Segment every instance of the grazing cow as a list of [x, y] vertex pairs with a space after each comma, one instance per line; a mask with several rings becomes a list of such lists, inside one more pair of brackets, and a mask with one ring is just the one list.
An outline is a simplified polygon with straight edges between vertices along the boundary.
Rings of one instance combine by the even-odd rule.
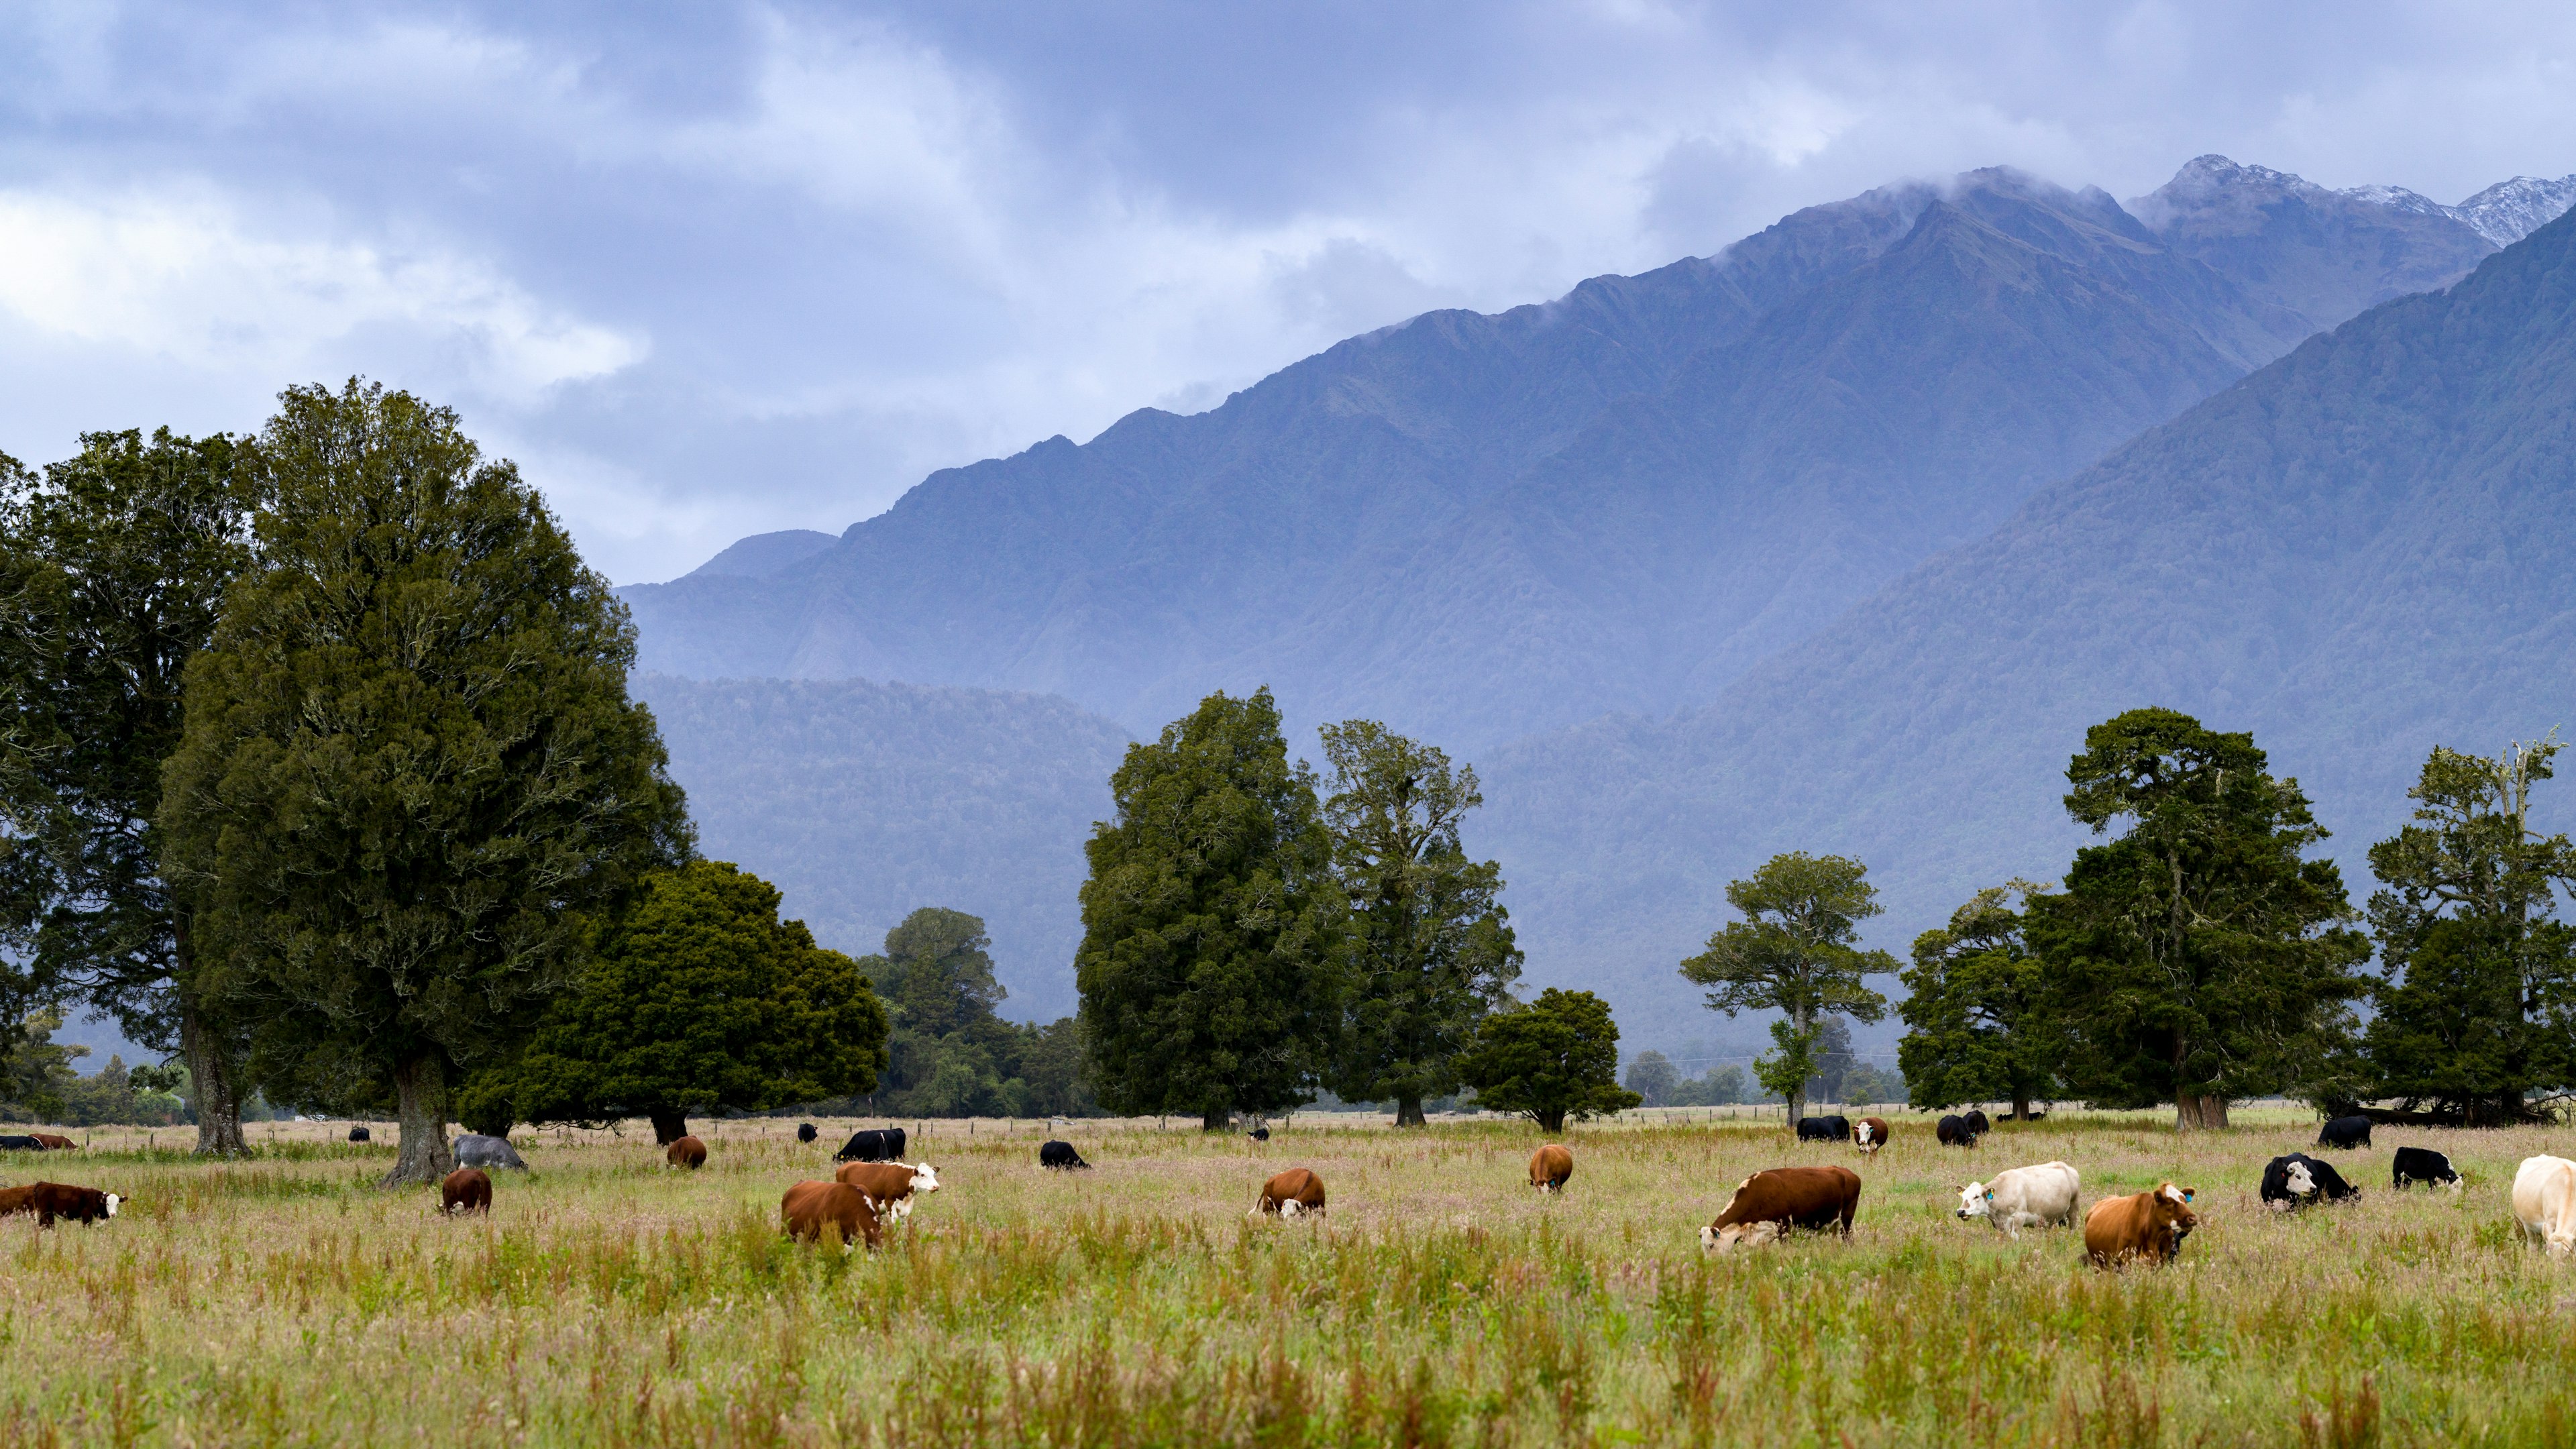
[[2341, 1201], [2356, 1198], [2360, 1195], [2330, 1164], [2296, 1151], [2270, 1160], [2265, 1170], [2259, 1191], [2260, 1200], [2275, 1210], [2293, 1210], [2315, 1201]]
[[25, 1212], [36, 1216], [39, 1229], [50, 1228], [57, 1218], [66, 1218], [86, 1224], [113, 1219], [128, 1198], [94, 1189], [40, 1181], [23, 1187], [0, 1190], [0, 1217]]
[[2372, 1120], [2364, 1115], [2351, 1115], [2334, 1118], [2324, 1123], [2315, 1145], [2326, 1148], [2343, 1149], [2371, 1146]]
[[2100, 1200], [2085, 1217], [2084, 1236], [2088, 1260], [2097, 1268], [2112, 1268], [2138, 1258], [2160, 1266], [2176, 1257], [2183, 1239], [2197, 1226], [2197, 1217], [2189, 1205], [2195, 1192], [2166, 1182], [2149, 1192]]
[[1274, 1175], [1265, 1182], [1255, 1206], [1247, 1216], [1254, 1219], [1268, 1212], [1291, 1219], [1303, 1215], [1323, 1215], [1326, 1210], [1326, 1193], [1320, 1178], [1310, 1170], [1302, 1167], [1289, 1169]]
[[879, 1215], [899, 1220], [907, 1217], [912, 1209], [916, 1192], [936, 1192], [941, 1187], [935, 1171], [929, 1164], [873, 1163], [860, 1162], [842, 1165], [835, 1174], [835, 1180], [864, 1192]]
[[693, 1171], [703, 1166], [708, 1156], [705, 1143], [693, 1135], [684, 1135], [671, 1143], [666, 1150], [666, 1163], [671, 1166], [685, 1167]]
[[1939, 1144], [1969, 1148], [1974, 1148], [1979, 1133], [1973, 1130], [1968, 1119], [1957, 1115], [1944, 1115], [1936, 1124], [1936, 1137]]
[[353, 1143], [366, 1143], [371, 1141], [371, 1133], [369, 1128], [365, 1126], [354, 1126], [348, 1131], [347, 1140]]
[[1042, 1144], [1039, 1155], [1039, 1163], [1044, 1168], [1060, 1170], [1089, 1170], [1090, 1166], [1069, 1141], [1051, 1140]]
[[1570, 1151], [1562, 1145], [1546, 1144], [1538, 1149], [1529, 1161], [1528, 1170], [1531, 1185], [1544, 1192], [1559, 1192], [1572, 1175], [1573, 1161]]
[[56, 1134], [38, 1133], [33, 1134], [38, 1142], [47, 1150], [77, 1150], [79, 1146], [66, 1136]]
[[1700, 1231], [1704, 1250], [1722, 1253], [1764, 1245], [1793, 1227], [1836, 1228], [1848, 1239], [1861, 1187], [1860, 1177], [1847, 1167], [1779, 1167], [1760, 1171], [1740, 1182], [1723, 1211]]
[[1858, 1150], [1865, 1154], [1873, 1154], [1886, 1144], [1890, 1134], [1890, 1127], [1886, 1120], [1872, 1116], [1863, 1118], [1854, 1128], [1854, 1140]]
[[13, 1134], [0, 1136], [0, 1150], [45, 1151], [45, 1144], [34, 1135]]
[[865, 1193], [842, 1182], [803, 1181], [790, 1187], [782, 1197], [782, 1223], [793, 1240], [821, 1242], [827, 1231], [838, 1233], [846, 1253], [863, 1243], [873, 1251], [882, 1245], [882, 1232], [877, 1212]]
[[1979, 1138], [1991, 1132], [1991, 1124], [1982, 1109], [1972, 1109], [1962, 1118], [1972, 1137]]
[[1267, 1142], [1272, 1134], [1266, 1125], [1257, 1127], [1247, 1134], [1248, 1139], [1260, 1142]]
[[796, 1132], [796, 1140], [801, 1144], [809, 1144], [814, 1142], [818, 1139], [819, 1133], [814, 1123], [806, 1122], [799, 1125]]
[[1840, 1115], [1802, 1117], [1795, 1126], [1798, 1141], [1848, 1141], [1851, 1134], [1848, 1118]]
[[454, 1158], [458, 1165], [526, 1171], [527, 1165], [504, 1135], [463, 1134], [456, 1138], [452, 1148]]
[[2395, 1150], [2392, 1166], [2392, 1182], [2395, 1189], [2404, 1191], [2417, 1182], [2447, 1184], [2456, 1191], [2464, 1186], [2462, 1177], [2454, 1168], [2445, 1154], [2434, 1150], [2402, 1145]]
[[836, 1161], [885, 1162], [900, 1160], [906, 1149], [906, 1134], [902, 1128], [862, 1130], [854, 1133], [836, 1156]]
[[478, 1168], [460, 1167], [446, 1176], [441, 1183], [442, 1211], [449, 1214], [479, 1212], [488, 1216], [491, 1208], [492, 1186], [489, 1176]]
[[2543, 1154], [2522, 1161], [2512, 1188], [2512, 1207], [2515, 1219], [2528, 1242], [2543, 1246], [2551, 1256], [2566, 1256], [2576, 1249], [2576, 1162]]
[[2026, 1226], [2075, 1225], [2081, 1178], [2077, 1170], [2061, 1160], [2006, 1170], [1988, 1183], [1969, 1183], [1962, 1186], [1958, 1218], [1987, 1217], [2010, 1238], [2017, 1238], [2019, 1229]]

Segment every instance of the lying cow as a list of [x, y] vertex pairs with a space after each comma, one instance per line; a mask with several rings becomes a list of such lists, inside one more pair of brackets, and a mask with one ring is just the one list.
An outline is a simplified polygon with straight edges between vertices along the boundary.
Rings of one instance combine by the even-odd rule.
[[1873, 1154], [1886, 1144], [1891, 1129], [1885, 1120], [1873, 1116], [1864, 1118], [1854, 1126], [1854, 1140], [1858, 1150], [1864, 1154]]
[[883, 1162], [898, 1161], [905, 1155], [906, 1135], [902, 1128], [860, 1130], [855, 1132], [836, 1156], [836, 1161]]
[[57, 1134], [37, 1133], [32, 1134], [45, 1149], [51, 1151], [77, 1150], [79, 1146], [66, 1136]]
[[2566, 1256], [2576, 1249], [2576, 1162], [2549, 1155], [2538, 1155], [2522, 1161], [2512, 1188], [2512, 1211], [2527, 1241], [2543, 1247], [2553, 1256]]
[[2080, 1174], [2063, 1160], [2050, 1162], [2006, 1170], [1987, 1183], [1971, 1182], [1960, 1187], [1961, 1203], [1956, 1215], [1962, 1220], [1985, 1216], [2012, 1239], [2023, 1226], [2075, 1225], [2080, 1191]]
[[1287, 1220], [1305, 1215], [1320, 1216], [1326, 1212], [1326, 1192], [1319, 1177], [1310, 1170], [1302, 1167], [1289, 1169], [1274, 1175], [1266, 1181], [1248, 1218], [1257, 1218], [1265, 1214], [1276, 1214]]
[[37, 1136], [25, 1134], [0, 1135], [0, 1150], [27, 1151], [46, 1151], [45, 1145]]
[[863, 1243], [873, 1251], [882, 1245], [880, 1219], [865, 1192], [841, 1182], [804, 1181], [791, 1186], [782, 1197], [782, 1225], [793, 1240], [820, 1242], [827, 1233], [837, 1233], [847, 1253]]
[[1042, 1168], [1058, 1170], [1089, 1170], [1091, 1165], [1086, 1162], [1071, 1143], [1063, 1140], [1051, 1140], [1042, 1144], [1039, 1155], [1039, 1163]]
[[87, 1224], [114, 1219], [127, 1198], [100, 1190], [40, 1181], [26, 1186], [0, 1190], [0, 1216], [32, 1212], [40, 1229], [50, 1228], [59, 1217]]
[[937, 1192], [940, 1186], [935, 1170], [927, 1163], [917, 1164], [853, 1162], [840, 1166], [834, 1180], [864, 1192], [881, 1218], [889, 1216], [898, 1221], [909, 1216], [917, 1193]]
[[2283, 1211], [2294, 1210], [2315, 1201], [2342, 1201], [2357, 1198], [2360, 1192], [2344, 1180], [2332, 1165], [2304, 1154], [2295, 1152], [2272, 1159], [2265, 1169], [2259, 1191], [2260, 1200], [2268, 1207]]
[[504, 1135], [464, 1134], [456, 1138], [453, 1147], [454, 1159], [458, 1165], [526, 1171], [527, 1165]]
[[815, 1142], [819, 1135], [817, 1127], [812, 1122], [800, 1123], [796, 1131], [796, 1140], [801, 1144], [809, 1144]]
[[441, 1183], [442, 1212], [452, 1215], [479, 1212], [489, 1216], [492, 1200], [492, 1184], [488, 1174], [478, 1168], [460, 1167], [446, 1176]]
[[1860, 1177], [1847, 1167], [1778, 1167], [1758, 1172], [1740, 1182], [1723, 1211], [1700, 1231], [1704, 1250], [1725, 1254], [1739, 1248], [1753, 1248], [1771, 1242], [1792, 1227], [1837, 1228], [1848, 1239], [1861, 1187]]
[[1569, 1179], [1573, 1170], [1573, 1161], [1570, 1151], [1562, 1145], [1546, 1144], [1537, 1149], [1528, 1165], [1529, 1180], [1532, 1186], [1543, 1192], [1559, 1192]]
[[2464, 1186], [2462, 1177], [2453, 1167], [2446, 1155], [2438, 1151], [2417, 1147], [2403, 1146], [2395, 1149], [2392, 1165], [2392, 1185], [2397, 1190], [2404, 1191], [2416, 1182], [2445, 1184], [2457, 1191]]
[[1799, 1141], [1848, 1141], [1851, 1134], [1848, 1118], [1840, 1115], [1804, 1117], [1796, 1123], [1796, 1136]]
[[2111, 1268], [2138, 1259], [2158, 1265], [2174, 1260], [2185, 1237], [2197, 1227], [2197, 1217], [2189, 1205], [2195, 1190], [2166, 1183], [2149, 1192], [2101, 1200], [2085, 1217], [2084, 1236], [2088, 1260], [2097, 1268]]
[[1936, 1125], [1936, 1139], [1941, 1145], [1974, 1148], [1979, 1132], [1972, 1129], [1967, 1118], [1955, 1114], [1942, 1116]]
[[707, 1159], [708, 1151], [704, 1142], [693, 1135], [685, 1135], [671, 1142], [666, 1150], [666, 1165], [686, 1168], [693, 1171], [703, 1166]]
[[2331, 1119], [2323, 1124], [2315, 1146], [2333, 1149], [2346, 1149], [2371, 1146], [2372, 1120], [2365, 1115], [2349, 1115]]
[[347, 1134], [347, 1140], [352, 1143], [366, 1143], [371, 1142], [371, 1133], [369, 1128], [365, 1126], [353, 1126]]

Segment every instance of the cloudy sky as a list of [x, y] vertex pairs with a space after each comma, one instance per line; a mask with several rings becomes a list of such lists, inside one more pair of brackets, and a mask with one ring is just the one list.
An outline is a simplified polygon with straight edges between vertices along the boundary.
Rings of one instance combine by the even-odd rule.
[[851, 4], [0, 4], [0, 449], [33, 464], [62, 455], [85, 427], [255, 428], [284, 384], [360, 373], [458, 405], [487, 447], [517, 459], [618, 582], [678, 574], [744, 532], [845, 525], [880, 510], [925, 473], [1063, 433], [1082, 440], [1137, 405], [1192, 411], [1330, 341], [1440, 305], [1495, 309], [1719, 247], [1791, 210], [1894, 180], [2001, 163], [2134, 196], [2210, 150], [2339, 185], [2397, 183], [2450, 203], [2508, 175], [2576, 172], [2576, 11], [2561, 6], [1582, 4]]

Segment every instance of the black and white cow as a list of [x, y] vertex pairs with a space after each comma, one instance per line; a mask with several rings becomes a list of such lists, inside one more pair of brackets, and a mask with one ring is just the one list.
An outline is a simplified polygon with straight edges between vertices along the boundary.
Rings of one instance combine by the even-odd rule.
[[1799, 1141], [1848, 1141], [1851, 1133], [1848, 1119], [1840, 1114], [1801, 1118], [1796, 1125], [1796, 1136]]
[[2306, 1154], [2296, 1152], [2271, 1159], [2265, 1170], [2260, 1189], [2260, 1197], [2264, 1204], [2277, 1210], [2292, 1210], [2316, 1201], [2340, 1201], [2358, 1197], [2358, 1191], [2350, 1186], [2331, 1165]]
[[2463, 1188], [2463, 1180], [2445, 1154], [2435, 1150], [2406, 1146], [2395, 1149], [2392, 1165], [2392, 1181], [2395, 1188], [2403, 1192], [2416, 1182], [2445, 1184], [2456, 1190]]
[[2345, 1149], [2370, 1146], [2372, 1122], [2367, 1116], [2358, 1114], [2334, 1118], [2324, 1124], [2315, 1145], [2326, 1148]]
[[1071, 1142], [1059, 1140], [1050, 1140], [1041, 1145], [1039, 1157], [1040, 1165], [1044, 1168], [1060, 1170], [1090, 1169], [1090, 1164], [1083, 1160]]

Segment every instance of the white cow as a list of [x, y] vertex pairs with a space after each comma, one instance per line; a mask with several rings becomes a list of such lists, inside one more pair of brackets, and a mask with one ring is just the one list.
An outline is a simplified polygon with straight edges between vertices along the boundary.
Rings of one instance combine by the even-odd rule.
[[2512, 1191], [2514, 1217], [2529, 1241], [2543, 1245], [2552, 1256], [2566, 1256], [2576, 1249], [2576, 1162], [2543, 1154], [2526, 1159], [2519, 1167]]
[[2017, 1238], [2019, 1228], [2057, 1223], [2074, 1226], [2081, 1179], [2076, 1169], [2060, 1160], [2011, 1169], [1997, 1175], [1990, 1183], [1968, 1183], [1961, 1188], [1961, 1204], [1956, 1215], [1963, 1220], [1982, 1216], [1989, 1218], [2010, 1237]]

